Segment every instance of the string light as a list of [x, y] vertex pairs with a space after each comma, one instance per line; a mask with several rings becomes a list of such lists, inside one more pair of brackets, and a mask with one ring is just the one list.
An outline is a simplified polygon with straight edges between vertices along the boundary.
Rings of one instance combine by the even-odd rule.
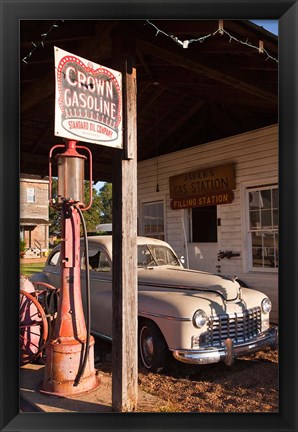
[[185, 49], [187, 49], [191, 43], [197, 42], [202, 43], [207, 39], [214, 36], [219, 33], [221, 35], [226, 34], [229, 38], [229, 44], [232, 40], [236, 42], [249, 47], [255, 49], [260, 53], [265, 53], [267, 56], [266, 61], [270, 59], [278, 63], [277, 59], [270, 55], [266, 49], [264, 49], [263, 42], [259, 47], [255, 46], [248, 41], [248, 38], [245, 42], [238, 39], [227, 31], [221, 26], [214, 32], [198, 38], [194, 39], [185, 40], [181, 40], [177, 37], [173, 35], [167, 33], [160, 29], [154, 24], [148, 20], [145, 21], [149, 24], [156, 29], [156, 37], [160, 33], [167, 37], [171, 38], [172, 40]]
[[[177, 44], [185, 49], [187, 49], [191, 43], [197, 42], [202, 43], [207, 39], [215, 36], [219, 33], [221, 35], [226, 34], [229, 38], [229, 42], [234, 41], [241, 44], [249, 47], [256, 50], [260, 53], [265, 53], [267, 56], [266, 61], [270, 59], [278, 63], [278, 60], [274, 57], [270, 55], [268, 51], [264, 47], [262, 41], [259, 41], [262, 43], [258, 47], [250, 43], [248, 39], [245, 41], [240, 40], [231, 34], [221, 26], [214, 32], [198, 38], [194, 38], [187, 40], [180, 40], [177, 36], [171, 35], [160, 29], [154, 24], [148, 20], [145, 20], [148, 24], [155, 28], [157, 37], [160, 33], [167, 37], [171, 38]], [[45, 40], [53, 29], [58, 27], [58, 21], [54, 21], [52, 25], [46, 33], [41, 34], [42, 39], [38, 42], [30, 42], [33, 46], [32, 50], [22, 59], [22, 62], [27, 64], [32, 55], [36, 49], [40, 47], [40, 46], [44, 48], [44, 42]], [[59, 20], [63, 22], [65, 20]]]
[[[161, 33], [168, 37], [169, 37], [175, 41], [178, 45], [180, 45], [184, 48], [188, 48], [189, 44], [194, 42], [198, 42], [202, 43], [208, 38], [214, 35], [215, 35], [215, 33], [211, 33], [202, 37], [196, 39], [192, 39], [183, 41], [179, 40], [179, 38], [174, 36], [174, 35], [167, 34], [167, 33], [161, 30], [154, 24], [147, 20], [147, 23], [154, 27], [156, 30], [157, 31], [155, 36], [158, 36], [159, 33]], [[219, 31], [218, 29], [216, 33]]]
[[27, 64], [29, 59], [30, 59], [35, 50], [40, 47], [44, 48], [44, 42], [45, 40], [53, 29], [59, 27], [58, 22], [59, 21], [65, 22], [63, 21], [65, 20], [56, 20], [58, 21], [54, 21], [52, 25], [46, 33], [41, 34], [42, 39], [38, 42], [31, 42], [31, 43], [33, 46], [32, 50], [25, 56], [22, 60], [23, 63]]

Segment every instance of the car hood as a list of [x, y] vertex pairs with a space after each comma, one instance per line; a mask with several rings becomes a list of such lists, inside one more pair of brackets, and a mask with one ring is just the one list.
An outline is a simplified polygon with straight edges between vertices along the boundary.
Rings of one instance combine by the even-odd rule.
[[179, 290], [192, 290], [206, 292], [206, 291], [215, 292], [221, 295], [226, 300], [233, 300], [237, 299], [240, 285], [235, 279], [205, 272], [180, 268], [173, 266], [162, 266], [158, 267], [153, 267], [139, 270], [138, 274], [139, 288], [142, 289], [150, 287], [155, 288], [159, 287], [159, 288]]

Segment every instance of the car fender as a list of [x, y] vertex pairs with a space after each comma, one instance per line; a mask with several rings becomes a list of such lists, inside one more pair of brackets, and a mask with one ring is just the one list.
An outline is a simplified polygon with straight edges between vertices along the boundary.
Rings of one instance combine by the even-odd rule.
[[221, 297], [215, 293], [197, 293], [195, 296], [186, 292], [182, 292], [175, 290], [168, 291], [158, 290], [154, 291], [150, 290], [139, 291], [139, 300], [138, 313], [139, 319], [149, 319], [157, 325], [162, 333], [170, 350], [178, 347], [188, 349], [191, 347], [191, 341], [192, 337], [203, 331], [195, 327], [192, 320], [195, 310], [202, 309], [209, 315], [215, 310], [222, 312], [223, 305]]
[[41, 272], [37, 273], [36, 273], [29, 277], [30, 282], [34, 283], [39, 282], [41, 282], [51, 284], [51, 283], [48, 277], [45, 273]]

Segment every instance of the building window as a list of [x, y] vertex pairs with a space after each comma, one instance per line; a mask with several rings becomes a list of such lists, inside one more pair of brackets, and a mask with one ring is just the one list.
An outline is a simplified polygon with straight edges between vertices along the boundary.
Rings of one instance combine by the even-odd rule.
[[27, 188], [27, 202], [32, 203], [36, 202], [35, 201], [35, 189], [33, 188]]
[[251, 264], [251, 269], [255, 270], [276, 269], [278, 266], [278, 190], [277, 186], [267, 187], [248, 189], [249, 217], [249, 232]]
[[164, 235], [164, 205], [162, 201], [146, 203], [142, 204], [142, 232], [144, 236], [151, 237], [159, 239], [164, 240], [165, 236]]
[[192, 242], [203, 243], [208, 243], [217, 242], [217, 206], [208, 206], [206, 207], [192, 208], [191, 223]]

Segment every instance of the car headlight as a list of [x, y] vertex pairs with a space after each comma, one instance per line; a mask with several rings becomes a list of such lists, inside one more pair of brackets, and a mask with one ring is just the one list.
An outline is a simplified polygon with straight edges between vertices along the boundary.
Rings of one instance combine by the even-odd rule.
[[196, 311], [193, 316], [193, 325], [198, 328], [202, 328], [206, 323], [208, 318], [206, 314], [203, 310], [200, 309]]
[[269, 298], [264, 298], [261, 303], [262, 309], [264, 311], [262, 312], [266, 314], [270, 312], [272, 308], [272, 304]]

